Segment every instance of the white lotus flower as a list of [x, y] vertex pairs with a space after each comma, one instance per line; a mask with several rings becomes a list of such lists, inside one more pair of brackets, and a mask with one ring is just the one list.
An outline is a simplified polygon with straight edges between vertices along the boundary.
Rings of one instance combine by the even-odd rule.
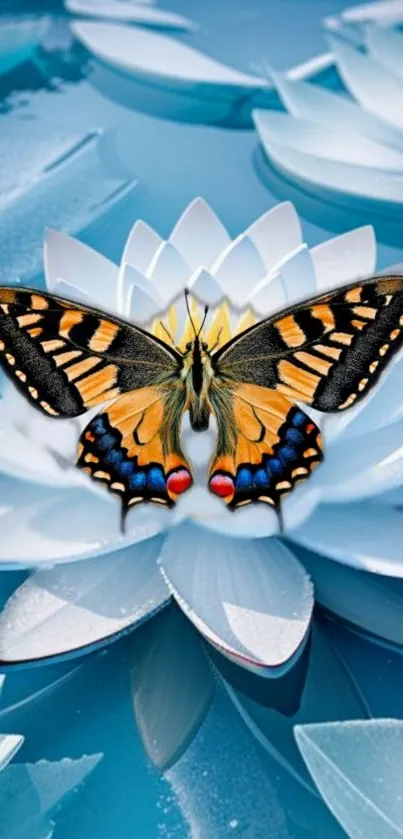
[[[0, 407], [0, 519], [1, 523], [0, 566], [36, 569], [12, 596], [0, 616], [0, 655], [3, 662], [29, 661], [82, 651], [105, 643], [153, 615], [172, 597], [206, 639], [229, 659], [265, 676], [278, 675], [299, 657], [308, 636], [313, 604], [312, 584], [301, 559], [318, 585], [320, 603], [352, 622], [401, 644], [401, 598], [376, 575], [403, 577], [400, 513], [395, 508], [402, 495], [403, 469], [400, 381], [402, 363], [398, 357], [378, 386], [358, 407], [322, 422], [326, 459], [318, 471], [283, 503], [287, 542], [279, 537], [277, 517], [264, 504], [231, 513], [206, 491], [204, 474], [173, 511], [143, 505], [129, 513], [127, 534], [120, 534], [118, 502], [73, 467], [79, 429], [89, 420], [65, 421], [42, 418], [4, 379]], [[303, 241], [299, 219], [291, 203], [278, 204], [233, 240], [211, 208], [198, 198], [184, 212], [167, 241], [141, 220], [134, 223], [119, 266], [65, 234], [49, 231], [45, 245], [45, 271], [48, 290], [148, 324], [161, 310], [170, 329], [180, 334], [185, 316], [181, 290], [189, 286], [195, 297], [212, 305], [211, 323], [228, 329], [248, 320], [251, 306], [262, 316], [302, 298], [375, 271], [376, 247], [372, 227], [362, 227], [310, 249]], [[184, 430], [184, 440], [199, 477], [210, 453], [213, 437]]]
[[288, 175], [340, 200], [367, 205], [392, 212], [401, 209], [403, 199], [403, 34], [390, 28], [368, 25], [366, 29], [366, 52], [338, 37], [328, 36], [339, 75], [351, 97], [299, 80], [292, 80], [284, 74], [275, 73], [272, 78], [288, 113], [259, 110], [254, 112], [254, 121], [266, 154], [273, 163]]

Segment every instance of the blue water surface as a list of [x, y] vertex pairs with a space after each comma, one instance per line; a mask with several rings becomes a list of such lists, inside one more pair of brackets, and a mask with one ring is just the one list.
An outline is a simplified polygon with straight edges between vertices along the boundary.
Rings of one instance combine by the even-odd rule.
[[[61, 3], [3, 0], [0, 13], [16, 18], [24, 14], [49, 15], [52, 23], [39, 50], [27, 61], [0, 77], [0, 186], [8, 198], [7, 211], [0, 214], [0, 276], [2, 281], [41, 279], [43, 229], [47, 224], [70, 232], [117, 261], [134, 218], [141, 217], [166, 237], [186, 205], [197, 195], [205, 197], [234, 236], [283, 197], [292, 198], [302, 218], [306, 240], [311, 245], [368, 220], [344, 211], [339, 213], [290, 186], [268, 170], [263, 174], [254, 129], [192, 123], [159, 115], [155, 95], [138, 89], [131, 98], [103, 79], [103, 92], [91, 82], [91, 56], [72, 38]], [[57, 761], [101, 752], [104, 757], [77, 793], [63, 800], [52, 816], [55, 839], [221, 839], [225, 837], [260, 839], [340, 839], [345, 835], [318, 797], [292, 741], [292, 717], [284, 718], [218, 683], [212, 707], [198, 735], [181, 759], [161, 775], [146, 756], [133, 716], [129, 674], [130, 638], [123, 639], [105, 652], [71, 663], [8, 673], [0, 713], [0, 731], [22, 733], [26, 739], [16, 762]], [[320, 19], [344, 8], [339, 0], [170, 0], [162, 5], [199, 23], [198, 31], [174, 36], [241, 70], [254, 72], [264, 63], [283, 70], [327, 50]], [[330, 691], [310, 689], [309, 719], [327, 719], [331, 692], [333, 717], [402, 714], [402, 679], [399, 653], [384, 649], [319, 615], [313, 651], [316, 685], [332, 654], [343, 666], [343, 674]], [[401, 252], [380, 227], [379, 267], [401, 261]], [[8, 574], [0, 582], [3, 601], [22, 575]]]

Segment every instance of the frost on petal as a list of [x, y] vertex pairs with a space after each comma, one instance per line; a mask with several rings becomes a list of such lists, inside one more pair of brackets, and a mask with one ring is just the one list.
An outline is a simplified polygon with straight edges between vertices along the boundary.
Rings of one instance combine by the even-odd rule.
[[38, 836], [35, 832], [44, 816], [51, 814], [72, 790], [77, 790], [102, 759], [102, 754], [85, 755], [77, 760], [66, 758], [58, 762], [40, 761], [34, 764], [10, 764], [2, 774], [0, 788], [0, 811], [2, 815], [0, 829], [0, 839], [10, 839], [24, 836]]
[[49, 25], [49, 19], [45, 17], [39, 18], [30, 17], [18, 19], [2, 21], [0, 25], [0, 76], [11, 71], [20, 64], [27, 61], [40, 43]]
[[403, 647], [403, 630], [401, 617], [403, 605], [402, 594], [398, 587], [392, 587], [390, 578], [385, 578], [378, 574], [374, 574], [346, 566], [313, 552], [294, 545], [294, 549], [298, 558], [303, 564], [313, 581], [316, 601], [322, 605], [326, 610], [370, 634]]
[[332, 238], [311, 249], [311, 256], [313, 261], [316, 277], [318, 292], [336, 288], [344, 284], [374, 273], [376, 265], [376, 242], [374, 230], [371, 224]]
[[313, 604], [312, 588], [308, 578], [289, 550], [276, 540], [252, 540], [248, 542], [205, 532], [191, 523], [185, 523], [168, 537], [161, 554], [161, 563], [171, 591], [185, 613], [213, 646], [241, 665], [268, 677], [283, 665], [288, 665], [304, 642], [309, 628]]
[[329, 38], [333, 50], [339, 71], [344, 82], [353, 95], [364, 108], [394, 126], [403, 130], [403, 116], [401, 106], [403, 94], [403, 82], [395, 75], [383, 67], [372, 58], [337, 38]]
[[211, 669], [200, 638], [193, 627], [177, 608], [168, 611], [150, 625], [147, 642], [137, 635], [132, 638], [130, 654], [132, 660], [131, 677], [134, 710], [138, 728], [148, 755], [158, 768], [165, 771], [180, 758], [189, 745], [203, 721], [211, 703], [214, 687]]
[[174, 86], [178, 90], [190, 90], [200, 95], [202, 88], [204, 93], [227, 99], [236, 97], [270, 87], [269, 83], [260, 77], [240, 72], [173, 38], [138, 28], [112, 24], [79, 22], [72, 24], [73, 32], [95, 56], [115, 67], [145, 80], [157, 81]]
[[164, 530], [170, 522], [170, 510], [142, 506], [131, 513], [127, 520], [127, 532], [123, 535], [120, 530], [120, 506], [106, 493], [94, 493], [84, 488], [61, 489], [54, 487], [43, 487], [17, 479], [5, 478], [0, 484], [0, 527], [2, 535], [0, 543], [0, 566], [11, 568], [28, 568], [72, 562], [77, 560], [111, 552], [148, 539]]
[[176, 224], [169, 238], [170, 242], [180, 254], [192, 272], [201, 267], [210, 269], [222, 252], [228, 248], [231, 242], [229, 235], [218, 217], [206, 201], [202, 198], [198, 197], [188, 205]]
[[109, 18], [113, 20], [142, 25], [153, 28], [170, 29], [190, 31], [197, 28], [192, 22], [180, 15], [159, 9], [151, 8], [141, 2], [137, 4], [124, 2], [120, 0], [104, 0], [99, 4], [95, 4], [89, 0], [65, 0], [65, 6], [71, 13], [90, 17]]
[[369, 199], [386, 202], [391, 206], [402, 203], [403, 154], [369, 140], [361, 136], [346, 132], [340, 135], [340, 130], [330, 125], [296, 118], [287, 114], [264, 111], [254, 111], [253, 116], [258, 133], [267, 157], [282, 170], [298, 180], [345, 195], [354, 196], [365, 203]]
[[[403, 35], [400, 33], [391, 29], [372, 26], [368, 26], [366, 31], [367, 43], [370, 54], [383, 66], [403, 81]], [[403, 3], [402, 5], [402, 20], [403, 18]]]
[[401, 765], [403, 754], [403, 721], [378, 719], [316, 724], [295, 727], [295, 735], [300, 751], [321, 795], [348, 835], [352, 839], [396, 839], [403, 836], [403, 805]]
[[33, 573], [12, 596], [0, 615], [0, 658], [4, 663], [33, 661], [68, 654], [77, 654], [108, 643], [111, 639], [144, 621], [169, 601], [169, 593], [156, 564], [161, 545], [161, 537], [148, 540], [135, 548], [130, 547], [85, 563], [75, 563]]
[[257, 283], [264, 277], [266, 272], [264, 263], [260, 256], [259, 252], [252, 240], [246, 234], [242, 234], [231, 243], [227, 249], [219, 258], [212, 268], [211, 272], [222, 289], [224, 295], [229, 297], [232, 303], [239, 308], [243, 306]]
[[13, 758], [24, 742], [24, 738], [20, 735], [7, 734], [7, 735], [0, 734], [0, 772], [4, 769]]
[[69, 284], [72, 289], [82, 290], [89, 300], [84, 298], [83, 302], [91, 302], [110, 309], [115, 307], [116, 303], [118, 272], [117, 266], [104, 256], [78, 240], [70, 237], [59, 231], [48, 229], [45, 234], [44, 255], [44, 260], [46, 281], [49, 291], [61, 294], [60, 284], [64, 282]]
[[260, 217], [244, 232], [254, 242], [265, 264], [266, 272], [271, 272], [276, 265], [302, 244], [302, 235], [301, 224], [297, 213], [291, 202], [287, 201], [276, 206]]
[[318, 507], [308, 520], [288, 535], [292, 540], [328, 558], [359, 569], [388, 576], [403, 577], [403, 560], [401, 547], [402, 517], [401, 511], [385, 506], [361, 502], [345, 504], [324, 504]]

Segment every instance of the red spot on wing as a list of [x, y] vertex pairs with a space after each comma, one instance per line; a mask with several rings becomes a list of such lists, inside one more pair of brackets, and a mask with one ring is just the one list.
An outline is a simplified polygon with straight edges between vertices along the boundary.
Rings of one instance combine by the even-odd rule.
[[188, 470], [184, 469], [180, 469], [175, 471], [170, 474], [167, 480], [167, 491], [176, 494], [180, 494], [188, 490], [192, 483], [192, 478]]
[[310, 433], [315, 430], [316, 426], [314, 424], [310, 423], [306, 426], [306, 432], [309, 433]]
[[234, 481], [230, 476], [220, 473], [216, 473], [211, 479], [209, 485], [212, 492], [217, 495], [224, 498], [234, 494], [235, 488]]

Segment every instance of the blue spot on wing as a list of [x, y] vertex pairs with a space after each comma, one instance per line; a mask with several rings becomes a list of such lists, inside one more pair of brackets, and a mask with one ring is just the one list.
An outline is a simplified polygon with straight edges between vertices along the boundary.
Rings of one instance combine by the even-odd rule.
[[236, 478], [235, 485], [236, 491], [244, 491], [248, 489], [252, 486], [253, 480], [252, 474], [251, 470], [247, 467], [241, 467], [238, 471]]
[[158, 466], [154, 466], [149, 469], [147, 477], [147, 485], [150, 490], [157, 491], [165, 491], [166, 487], [166, 482], [162, 468]]
[[290, 446], [281, 446], [278, 451], [279, 456], [282, 461], [286, 464], [292, 463], [294, 461], [299, 459], [299, 453], [295, 449]]
[[268, 461], [266, 467], [269, 475], [278, 476], [282, 474], [284, 470], [284, 466], [282, 462], [279, 458], [271, 457]]
[[301, 427], [306, 424], [308, 418], [304, 412], [297, 410], [296, 410], [293, 415], [292, 420], [293, 425], [298, 428]]
[[106, 451], [116, 446], [116, 436], [110, 433], [105, 433], [98, 439], [97, 444], [102, 451]]
[[255, 471], [254, 476], [254, 483], [256, 487], [260, 489], [267, 488], [270, 483], [270, 478], [266, 470], [262, 466]]
[[[138, 471], [131, 477], [129, 481], [129, 485], [130, 489], [135, 490], [141, 490], [145, 488], [146, 484], [146, 475], [145, 471]], [[134, 464], [129, 464], [132, 465]]]
[[284, 435], [284, 441], [288, 444], [295, 447], [303, 445], [305, 439], [303, 434], [295, 428], [288, 428]]

